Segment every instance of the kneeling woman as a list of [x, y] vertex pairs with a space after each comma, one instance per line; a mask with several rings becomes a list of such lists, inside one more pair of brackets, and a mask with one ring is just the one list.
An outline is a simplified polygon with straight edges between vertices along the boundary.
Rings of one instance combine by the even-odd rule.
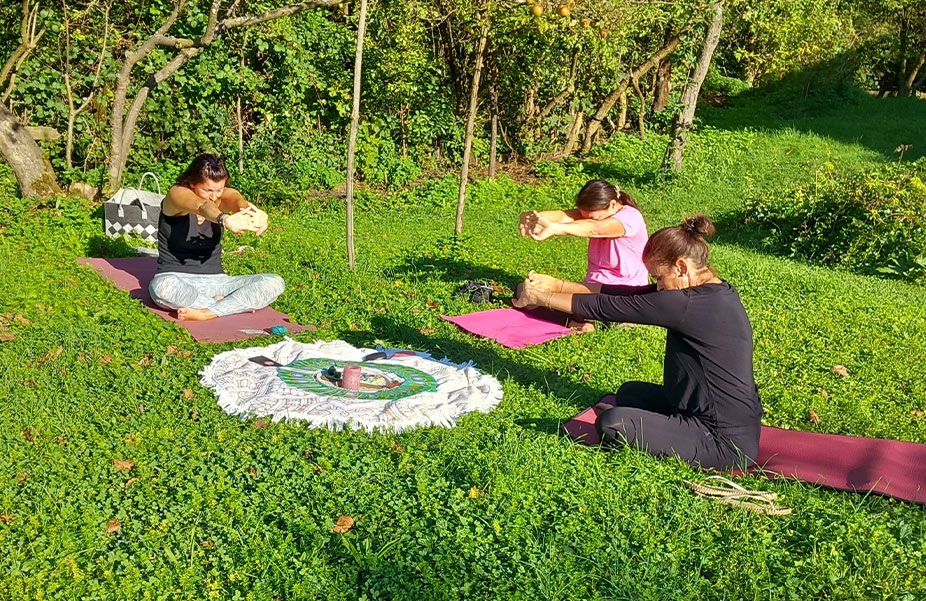
[[158, 269], [148, 288], [156, 305], [176, 311], [180, 320], [208, 320], [227, 315], [257, 310], [270, 304], [285, 290], [284, 280], [275, 274], [260, 274], [245, 276], [229, 276], [223, 272], [221, 239], [224, 229], [238, 235], [248, 230], [259, 236], [267, 229], [267, 215], [246, 200], [235, 190], [226, 186], [229, 177], [223, 161], [217, 156], [207, 154], [197, 157], [179, 177], [162, 202], [158, 234]]
[[657, 284], [646, 286], [615, 286], [561, 282], [548, 276], [533, 274], [525, 281], [515, 302], [517, 306], [543, 306], [573, 314], [584, 319], [657, 325], [667, 329], [663, 385], [628, 381], [611, 397], [617, 404], [600, 415], [597, 426], [605, 444], [626, 444], [658, 456], [676, 455], [693, 465], [722, 469], [741, 466], [757, 456], [762, 409], [753, 375], [753, 342], [751, 325], [735, 288], [715, 275], [708, 263], [708, 246], [703, 237], [714, 234], [714, 228], [708, 216], [699, 215], [686, 219], [680, 226], [665, 228], [650, 236], [641, 258]]

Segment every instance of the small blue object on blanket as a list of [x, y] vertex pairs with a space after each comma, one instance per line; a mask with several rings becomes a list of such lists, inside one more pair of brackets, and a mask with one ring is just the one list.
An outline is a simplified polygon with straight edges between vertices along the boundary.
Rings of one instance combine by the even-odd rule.
[[285, 326], [281, 325], [277, 325], [270, 328], [270, 332], [273, 334], [279, 335], [283, 335], [287, 333], [287, 330]]

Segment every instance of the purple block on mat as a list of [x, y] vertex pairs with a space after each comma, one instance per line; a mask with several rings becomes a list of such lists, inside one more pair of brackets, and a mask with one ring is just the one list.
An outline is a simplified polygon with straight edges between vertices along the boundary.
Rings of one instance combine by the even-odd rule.
[[457, 325], [467, 332], [494, 340], [503, 346], [516, 349], [538, 344], [575, 333], [568, 325], [568, 315], [544, 310], [536, 310], [526, 311], [504, 308], [477, 312], [455, 317], [441, 316], [441, 318]]
[[206, 321], [182, 321], [177, 319], [174, 313], [156, 306], [151, 299], [147, 286], [156, 272], [158, 259], [150, 257], [110, 258], [78, 258], [78, 263], [91, 266], [121, 289], [129, 292], [132, 297], [142, 301], [147, 308], [163, 319], [173, 322], [187, 330], [197, 342], [217, 343], [239, 340], [267, 334], [271, 327], [283, 324], [290, 333], [306, 330], [314, 330], [315, 326], [304, 326], [291, 322], [287, 315], [276, 311], [269, 307], [250, 313], [237, 314]]
[[[875, 439], [761, 427], [759, 455], [748, 473], [798, 480], [833, 489], [856, 492], [872, 492], [915, 503], [926, 504], [926, 444], [883, 439]], [[602, 410], [592, 407], [562, 425], [564, 432], [573, 439], [588, 445], [596, 445], [601, 441], [594, 425]]]

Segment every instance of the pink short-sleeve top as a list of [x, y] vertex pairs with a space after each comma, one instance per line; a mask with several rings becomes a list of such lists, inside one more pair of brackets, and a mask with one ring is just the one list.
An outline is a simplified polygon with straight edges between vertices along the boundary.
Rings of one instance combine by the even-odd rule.
[[612, 238], [593, 238], [589, 239], [586, 283], [633, 285], [646, 285], [648, 281], [648, 272], [642, 260], [642, 253], [648, 237], [645, 221], [640, 211], [630, 206], [625, 205], [609, 218], [620, 220], [625, 230], [625, 236]]

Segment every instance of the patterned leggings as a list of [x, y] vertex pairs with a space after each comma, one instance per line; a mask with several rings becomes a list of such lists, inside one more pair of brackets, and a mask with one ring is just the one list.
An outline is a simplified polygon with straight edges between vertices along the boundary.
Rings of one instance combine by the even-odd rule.
[[[285, 288], [284, 279], [274, 274], [259, 274], [243, 276], [231, 276], [224, 274], [212, 274], [206, 275], [166, 272], [155, 275], [149, 286], [149, 291], [154, 302], [163, 308], [174, 310], [182, 308], [207, 309], [219, 317], [256, 310], [266, 307], [282, 294]], [[216, 301], [215, 296], [222, 296], [222, 300]]]

